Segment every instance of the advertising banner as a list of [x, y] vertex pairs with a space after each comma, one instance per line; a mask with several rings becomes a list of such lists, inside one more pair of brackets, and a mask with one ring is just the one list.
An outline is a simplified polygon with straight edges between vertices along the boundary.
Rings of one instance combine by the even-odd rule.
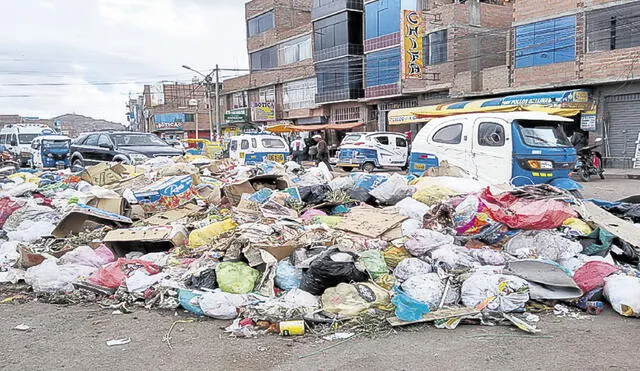
[[263, 122], [274, 121], [276, 120], [275, 107], [275, 103], [271, 102], [253, 102], [251, 112], [252, 110], [252, 121], [257, 122]]
[[401, 22], [401, 64], [401, 79], [419, 79], [423, 77], [424, 71], [424, 57], [423, 42], [424, 24], [422, 16], [422, 12], [411, 10], [403, 10]]

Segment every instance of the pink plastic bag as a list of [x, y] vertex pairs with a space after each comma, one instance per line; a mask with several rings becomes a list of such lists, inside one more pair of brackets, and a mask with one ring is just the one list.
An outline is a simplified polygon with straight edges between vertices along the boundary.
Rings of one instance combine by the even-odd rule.
[[577, 285], [586, 293], [597, 288], [603, 288], [605, 283], [604, 278], [618, 271], [618, 268], [608, 263], [599, 261], [590, 261], [575, 271], [573, 278]]
[[106, 245], [102, 244], [99, 246], [94, 250], [97, 255], [104, 261], [104, 264], [110, 263], [115, 261], [116, 260], [114, 255], [112, 251]]
[[89, 277], [88, 281], [93, 284], [108, 288], [117, 288], [123, 284], [129, 275], [138, 269], [143, 268], [151, 275], [159, 273], [161, 269], [156, 265], [150, 262], [137, 259], [127, 259], [121, 258], [116, 261], [103, 266], [99, 270]]

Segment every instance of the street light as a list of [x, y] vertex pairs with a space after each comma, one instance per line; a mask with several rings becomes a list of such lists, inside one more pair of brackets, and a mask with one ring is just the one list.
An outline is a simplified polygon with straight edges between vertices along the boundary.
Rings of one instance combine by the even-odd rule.
[[209, 125], [210, 137], [211, 141], [214, 141], [213, 119], [212, 115], [211, 92], [211, 85], [212, 79], [211, 75], [215, 72], [216, 76], [215, 99], [216, 103], [216, 126], [215, 137], [216, 139], [220, 137], [220, 120], [219, 109], [220, 105], [219, 98], [219, 70], [217, 65], [213, 71], [207, 75], [186, 65], [182, 65], [182, 68], [192, 71], [203, 77], [206, 84], [206, 96], [208, 101], [209, 115]]

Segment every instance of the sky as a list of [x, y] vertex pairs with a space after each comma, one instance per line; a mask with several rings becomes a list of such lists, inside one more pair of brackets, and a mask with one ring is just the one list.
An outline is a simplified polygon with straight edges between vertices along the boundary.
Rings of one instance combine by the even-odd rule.
[[[185, 64], [206, 74], [219, 64], [220, 68], [243, 69], [248, 67], [245, 37], [244, 0], [1, 0], [0, 7], [3, 21], [0, 32], [0, 113], [49, 118], [67, 113], [75, 113], [126, 124], [127, 98], [136, 97], [142, 92], [143, 85], [169, 81], [189, 82], [195, 74], [180, 67]], [[221, 78], [230, 77], [239, 73], [222, 71]]]

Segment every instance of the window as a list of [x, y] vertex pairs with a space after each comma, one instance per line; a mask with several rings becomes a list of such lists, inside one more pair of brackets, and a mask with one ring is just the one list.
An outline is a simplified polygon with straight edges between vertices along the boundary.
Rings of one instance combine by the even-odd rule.
[[237, 146], [238, 142], [235, 140], [234, 140], [230, 142], [230, 151], [235, 151], [237, 150]]
[[14, 134], [10, 134], [9, 141], [10, 144], [16, 142], [14, 143], [18, 143], [17, 137], [15, 133]]
[[362, 59], [356, 59], [342, 58], [336, 60], [315, 64], [317, 76], [317, 86], [318, 94], [327, 93], [337, 91], [343, 91], [347, 89], [362, 89]]
[[103, 146], [103, 145], [107, 146], [111, 146], [111, 141], [107, 135], [103, 134], [99, 136], [98, 142], [98, 146]]
[[317, 91], [317, 82], [315, 78], [308, 79], [300, 80], [283, 84], [283, 99], [284, 109], [289, 110], [291, 109], [308, 108], [315, 106], [315, 95]]
[[261, 141], [263, 147], [266, 148], [272, 149], [277, 148], [285, 148], [285, 144], [280, 139], [274, 138], [263, 138]]
[[586, 30], [587, 52], [613, 50], [640, 46], [640, 34], [638, 24], [640, 24], [640, 3], [630, 3], [619, 6], [615, 6], [586, 13]]
[[431, 33], [423, 38], [424, 50], [424, 60], [427, 61], [427, 65], [434, 65], [447, 62], [448, 60], [447, 51], [448, 53], [447, 46], [448, 42], [447, 37], [447, 30], [443, 30]]
[[339, 122], [356, 121], [360, 120], [360, 107], [345, 107], [333, 109], [331, 115], [335, 122]]
[[249, 149], [249, 141], [245, 139], [244, 138], [241, 142], [241, 149], [244, 150]]
[[7, 134], [0, 134], [0, 144], [5, 144], [7, 140]]
[[336, 15], [314, 22], [314, 35], [315, 41], [314, 50], [318, 51], [327, 49], [342, 45], [346, 45], [349, 41], [348, 34], [348, 28], [347, 24], [348, 20], [348, 12], [343, 12]]
[[361, 140], [362, 134], [347, 134], [343, 139], [341, 142], [341, 145], [345, 144], [354, 143], [355, 143]]
[[399, 147], [407, 147], [407, 143], [406, 139], [398, 137], [396, 137], [396, 146]]
[[117, 146], [165, 146], [168, 144], [153, 134], [136, 134], [132, 133], [130, 134], [114, 134], [112, 137], [115, 142]]
[[493, 123], [483, 122], [478, 127], [478, 143], [480, 146], [499, 147], [503, 146], [505, 143], [505, 132], [503, 126], [497, 123]]
[[518, 122], [518, 127], [525, 143], [530, 146], [543, 147], [555, 147], [559, 146], [566, 147], [570, 147], [571, 143], [562, 129], [562, 124], [557, 124], [532, 121], [531, 122], [523, 121]]
[[257, 148], [257, 140], [255, 138], [251, 138], [251, 144], [252, 148], [255, 148], [253, 149]]
[[194, 114], [184, 114], [184, 118], [185, 122], [194, 122]]
[[89, 146], [97, 146], [98, 142], [98, 139], [99, 135], [97, 134], [92, 134], [87, 137], [83, 144]]
[[263, 88], [259, 89], [259, 102], [262, 103], [275, 103], [275, 87], [271, 87]]
[[42, 134], [36, 133], [32, 133], [34, 134], [20, 134], [18, 135], [19, 143], [22, 144], [30, 144], [32, 140], [41, 135]]
[[254, 71], [266, 70], [274, 68], [278, 66], [277, 55], [277, 49], [274, 45], [274, 47], [267, 48], [250, 54], [250, 69]]
[[569, 16], [534, 23], [516, 27], [515, 32], [515, 64], [516, 68], [520, 68], [572, 61], [575, 61], [576, 33], [576, 20], [575, 16]]
[[389, 138], [386, 136], [378, 136], [380, 137], [375, 137], [374, 139], [378, 144], [385, 145], [389, 145]]
[[248, 107], [248, 96], [247, 91], [242, 91], [244, 92], [237, 92], [232, 94], [232, 107], [235, 108], [243, 108]]
[[397, 83], [400, 78], [400, 72], [401, 54], [399, 48], [394, 48], [372, 53], [366, 55], [365, 69], [366, 73], [366, 87], [371, 87], [380, 85]]
[[268, 12], [248, 20], [247, 22], [248, 26], [248, 33], [250, 37], [260, 34], [270, 29], [274, 28], [274, 10]]
[[[400, 31], [400, 22], [401, 0], [378, 0], [365, 5], [365, 31], [366, 39], [370, 39], [386, 35], [395, 33]], [[413, 6], [415, 9], [415, 0]]]
[[278, 45], [278, 65], [285, 65], [312, 58], [312, 50], [311, 35], [307, 35], [296, 39], [282, 43]]
[[461, 143], [462, 133], [463, 129], [463, 125], [459, 123], [460, 124], [455, 124], [446, 126], [440, 129], [433, 135], [432, 140], [435, 142], [449, 144], [457, 144]]

